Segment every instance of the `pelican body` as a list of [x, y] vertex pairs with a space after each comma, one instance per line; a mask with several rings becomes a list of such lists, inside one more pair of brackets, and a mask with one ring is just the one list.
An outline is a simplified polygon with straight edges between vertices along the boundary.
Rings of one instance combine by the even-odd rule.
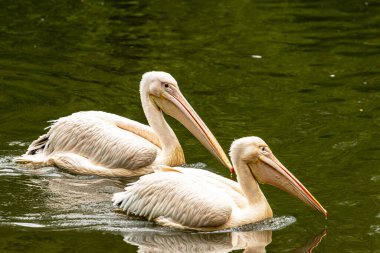
[[212, 133], [180, 92], [177, 82], [170, 74], [163, 72], [145, 72], [140, 83], [140, 95], [143, 109], [150, 126], [113, 114], [97, 111], [78, 112], [54, 121], [47, 133], [41, 136], [31, 144], [24, 155], [16, 159], [16, 162], [28, 164], [34, 167], [55, 166], [75, 174], [89, 174], [105, 176], [135, 176], [152, 172], [155, 165], [163, 165], [174, 166], [184, 164], [185, 158], [182, 148], [175, 134], [165, 120], [163, 112], [173, 117], [179, 121], [217, 158], [230, 169], [231, 165], [225, 153]]
[[261, 139], [257, 137], [245, 137], [233, 142], [230, 151], [230, 156], [237, 175], [237, 182], [225, 178], [208, 171], [197, 169], [161, 166], [155, 173], [141, 177], [138, 181], [127, 186], [124, 192], [114, 194], [113, 199], [114, 205], [119, 207], [127, 213], [144, 217], [161, 225], [182, 229], [205, 230], [219, 230], [253, 223], [273, 216], [270, 206], [259, 186], [259, 183], [266, 183], [277, 187], [295, 196], [310, 206], [323, 213], [327, 216], [327, 212], [295, 176], [290, 173], [272, 153], [267, 144]]

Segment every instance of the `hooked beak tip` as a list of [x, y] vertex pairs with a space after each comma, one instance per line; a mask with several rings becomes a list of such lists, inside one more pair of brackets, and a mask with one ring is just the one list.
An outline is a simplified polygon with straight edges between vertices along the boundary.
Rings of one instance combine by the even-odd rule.
[[234, 167], [230, 167], [230, 173], [233, 174], [235, 173], [235, 171]]

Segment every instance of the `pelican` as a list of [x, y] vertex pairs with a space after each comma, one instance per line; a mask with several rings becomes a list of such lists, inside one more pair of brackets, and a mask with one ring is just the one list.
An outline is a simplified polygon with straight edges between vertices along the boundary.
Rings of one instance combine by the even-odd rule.
[[161, 225], [180, 229], [205, 230], [205, 231], [226, 229], [256, 222], [273, 216], [272, 211], [258, 183], [266, 183], [277, 187], [295, 196], [308, 205], [327, 216], [327, 212], [299, 180], [275, 157], [266, 143], [260, 137], [244, 137], [233, 142], [230, 149], [230, 156], [237, 175], [237, 182], [225, 178], [205, 170], [163, 166], [159, 166], [157, 172], [152, 174], [143, 176], [136, 182], [126, 187], [124, 192], [114, 193], [113, 198], [113, 203], [127, 213], [144, 217]]
[[177, 137], [164, 118], [163, 112], [173, 117], [183, 124], [203, 145], [207, 149], [225, 166], [232, 169], [230, 162], [217, 140], [202, 120], [180, 92], [177, 82], [169, 73], [154, 71], [143, 74], [140, 84], [140, 94], [143, 110], [150, 126], [113, 114], [97, 111], [78, 112], [66, 117], [62, 117], [52, 123], [47, 134], [41, 136], [31, 144], [24, 155], [17, 158], [16, 162], [28, 164], [34, 167], [55, 166], [75, 174], [83, 174], [124, 177], [142, 175], [153, 171], [153, 166], [158, 165], [174, 166], [186, 163], [183, 151]]

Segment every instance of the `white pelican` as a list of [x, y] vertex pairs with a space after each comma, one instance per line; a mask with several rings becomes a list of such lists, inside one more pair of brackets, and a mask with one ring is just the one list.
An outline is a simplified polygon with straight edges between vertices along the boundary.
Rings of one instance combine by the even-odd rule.
[[179, 121], [216, 157], [226, 166], [231, 169], [231, 165], [226, 155], [214, 136], [181, 93], [175, 79], [169, 73], [153, 71], [144, 74], [140, 83], [140, 93], [142, 106], [150, 127], [135, 121], [116, 115], [104, 112], [94, 111], [78, 112], [54, 121], [47, 134], [41, 136], [31, 144], [24, 155], [16, 159], [16, 162], [28, 164], [34, 167], [50, 166], [52, 165], [76, 174], [89, 174], [107, 176], [135, 176], [148, 173], [153, 171], [152, 166], [157, 165], [175, 166], [185, 163], [184, 154], [176, 135], [164, 119], [163, 112], [173, 117]]
[[258, 137], [246, 137], [234, 141], [231, 146], [230, 155], [233, 165], [236, 171], [238, 183], [207, 171], [198, 169], [180, 168], [172, 168], [164, 166], [159, 166], [159, 170], [155, 173], [141, 177], [138, 181], [126, 187], [124, 192], [114, 194], [113, 199], [114, 205], [123, 209], [126, 213], [144, 217], [155, 222], [160, 225], [182, 229], [205, 230], [219, 230], [256, 222], [273, 216], [272, 211], [264, 195], [260, 189], [258, 183], [266, 183], [277, 187], [297, 197], [304, 202], [327, 216], [327, 212], [312, 195], [277, 159], [263, 140]]

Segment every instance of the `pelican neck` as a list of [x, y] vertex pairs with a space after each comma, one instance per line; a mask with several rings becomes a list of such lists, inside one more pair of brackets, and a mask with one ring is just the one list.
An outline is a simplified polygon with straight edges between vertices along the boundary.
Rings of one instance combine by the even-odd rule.
[[154, 102], [149, 96], [149, 94], [141, 95], [142, 106], [146, 117], [149, 124], [157, 135], [160, 141], [162, 150], [160, 154], [160, 157], [165, 160], [170, 159], [174, 152], [178, 152], [178, 150], [182, 150], [179, 142], [174, 132], [165, 119], [162, 111]]

